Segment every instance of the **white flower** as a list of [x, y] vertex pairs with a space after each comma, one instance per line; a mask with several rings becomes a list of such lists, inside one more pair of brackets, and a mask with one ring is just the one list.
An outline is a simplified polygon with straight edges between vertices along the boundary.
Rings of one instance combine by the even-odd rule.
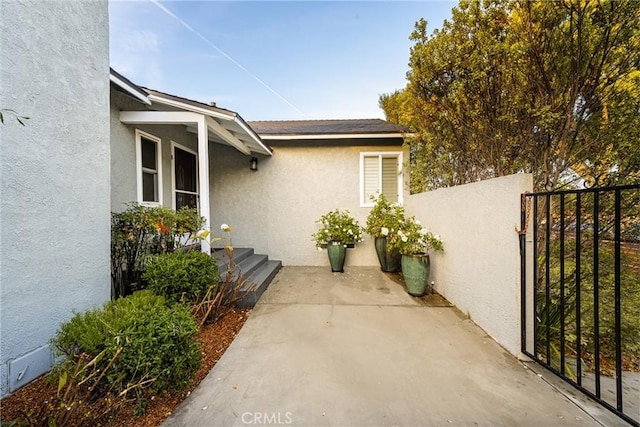
[[381, 230], [381, 234], [384, 236], [388, 236], [389, 232], [389, 229], [385, 227], [382, 227]]
[[353, 233], [353, 232], [350, 228], [348, 231], [348, 234], [352, 235]]
[[438, 240], [441, 240], [441, 238], [439, 234], [435, 234], [433, 237]]
[[347, 245], [345, 243], [344, 248], [347, 248]]
[[229, 224], [224, 223], [220, 226], [220, 229], [224, 232], [230, 232], [232, 228], [228, 225]]
[[419, 232], [420, 235], [422, 236], [426, 236], [428, 234], [428, 230], [426, 228], [422, 228]]
[[318, 249], [317, 247], [318, 251], [322, 252], [320, 251], [322, 251], [322, 247], [318, 247]]
[[416, 219], [415, 222], [417, 225], [421, 225], [421, 222], [420, 221]]
[[407, 236], [402, 235], [401, 239], [403, 242], [407, 242], [408, 240]]

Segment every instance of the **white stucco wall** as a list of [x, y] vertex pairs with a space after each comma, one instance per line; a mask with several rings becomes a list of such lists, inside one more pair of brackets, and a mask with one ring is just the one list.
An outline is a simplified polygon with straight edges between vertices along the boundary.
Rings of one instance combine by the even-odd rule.
[[532, 176], [528, 174], [518, 174], [485, 181], [413, 195], [408, 198], [406, 205], [407, 213], [415, 216], [428, 228], [442, 237], [444, 245], [444, 252], [431, 253], [431, 280], [435, 282], [436, 290], [466, 314], [512, 354], [520, 355], [520, 272], [519, 239], [515, 229], [520, 227], [520, 194], [532, 190]]
[[[360, 208], [359, 189], [359, 165], [361, 152], [403, 151], [402, 146], [345, 146], [316, 144], [309, 142], [302, 142], [297, 145], [274, 145], [274, 155], [270, 157], [259, 156], [259, 169], [256, 173], [249, 169], [250, 158], [229, 147], [213, 145], [210, 152], [211, 170], [211, 206], [212, 230], [219, 235], [219, 225], [224, 222], [234, 226], [233, 242], [236, 247], [246, 246], [255, 248], [256, 252], [268, 254], [271, 259], [281, 260], [284, 265], [308, 265], [329, 266], [326, 251], [317, 251], [310, 235], [319, 228], [315, 221], [322, 215], [333, 209], [348, 209], [363, 227], [370, 208]], [[347, 252], [346, 266], [379, 266], [372, 239], [365, 234], [365, 241]], [[405, 183], [404, 198], [408, 197]]]
[[0, 108], [11, 108], [30, 118], [22, 128], [9, 114], [0, 128], [0, 329], [0, 396], [24, 384], [47, 369], [52, 357], [47, 344], [62, 322], [70, 318], [73, 310], [81, 311], [108, 300], [110, 295], [109, 248], [110, 233], [109, 158], [109, 107], [108, 6], [106, 1], [67, 0], [62, 2], [1, 0], [0, 8]]
[[111, 209], [115, 212], [120, 212], [126, 208], [125, 204], [137, 201], [136, 153], [135, 136], [135, 130], [138, 129], [161, 139], [162, 167], [163, 205], [172, 209], [172, 189], [171, 172], [172, 168], [171, 153], [171, 145], [172, 141], [193, 151], [197, 151], [197, 136], [186, 131], [186, 125], [126, 125], [119, 121], [120, 111], [136, 111], [145, 109], [142, 104], [117, 91], [112, 90], [110, 108], [111, 158]]

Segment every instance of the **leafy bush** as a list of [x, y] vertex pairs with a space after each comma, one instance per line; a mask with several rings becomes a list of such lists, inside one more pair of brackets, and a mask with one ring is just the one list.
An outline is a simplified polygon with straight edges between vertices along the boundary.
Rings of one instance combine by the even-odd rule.
[[154, 256], [147, 265], [143, 278], [148, 283], [148, 288], [158, 295], [164, 296], [168, 299], [176, 302], [181, 301], [193, 303], [198, 302], [206, 293], [209, 288], [218, 284], [219, 276], [216, 260], [210, 256], [199, 251], [191, 251], [187, 252], [180, 252], [168, 253]]
[[371, 200], [375, 203], [368, 215], [365, 230], [371, 237], [387, 237], [388, 244], [393, 244], [398, 238], [397, 232], [402, 224], [405, 220], [405, 208], [397, 203], [390, 203], [382, 193], [375, 196], [371, 196]]
[[122, 394], [148, 386], [155, 392], [182, 388], [188, 384], [201, 362], [200, 346], [194, 339], [198, 328], [187, 307], [181, 304], [167, 305], [165, 298], [146, 291], [140, 291], [130, 296], [107, 302], [103, 308], [76, 314], [72, 319], [62, 325], [52, 341], [54, 347], [69, 358], [60, 368], [72, 375], [78, 360], [88, 357], [94, 358], [101, 375], [87, 378], [86, 386], [91, 389], [97, 388]]
[[112, 294], [114, 298], [127, 295], [139, 287], [141, 277], [150, 255], [171, 252], [183, 246], [195, 243], [196, 235], [203, 225], [204, 220], [195, 209], [182, 208], [176, 212], [164, 207], [147, 207], [136, 204], [130, 204], [125, 211], [118, 213], [112, 213], [111, 234], [111, 260]]
[[341, 211], [336, 209], [320, 217], [316, 222], [321, 225], [321, 229], [312, 235], [312, 240], [314, 240], [318, 249], [332, 241], [344, 243], [358, 243], [363, 241], [362, 236], [363, 229], [360, 226], [357, 220], [353, 218], [348, 210]]

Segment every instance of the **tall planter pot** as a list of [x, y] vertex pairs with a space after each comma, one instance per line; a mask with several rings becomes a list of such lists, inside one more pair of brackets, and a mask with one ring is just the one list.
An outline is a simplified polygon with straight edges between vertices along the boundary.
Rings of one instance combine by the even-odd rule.
[[401, 255], [397, 248], [389, 251], [387, 247], [387, 237], [375, 237], [375, 247], [378, 258], [382, 271], [387, 272], [397, 272], [401, 271]]
[[343, 243], [335, 241], [330, 241], [327, 246], [327, 250], [332, 272], [337, 272], [344, 273], [344, 265], [346, 257], [346, 253], [347, 249]]
[[428, 287], [428, 281], [430, 270], [430, 260], [428, 255], [421, 254], [423, 255], [402, 255], [402, 259], [401, 261], [403, 278], [409, 294], [418, 297], [426, 294]]

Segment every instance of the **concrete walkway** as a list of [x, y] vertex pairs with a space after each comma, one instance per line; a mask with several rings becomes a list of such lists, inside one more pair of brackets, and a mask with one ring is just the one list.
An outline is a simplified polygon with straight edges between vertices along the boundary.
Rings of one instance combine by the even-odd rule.
[[376, 268], [349, 268], [345, 274], [331, 273], [329, 268], [284, 267], [267, 290], [233, 343], [212, 371], [166, 422], [166, 426], [294, 425], [307, 426], [381, 426], [386, 425], [419, 426], [479, 425], [504, 426], [529, 425], [533, 426], [602, 425], [560, 392], [505, 351], [455, 308], [424, 303], [407, 295], [402, 286]]

